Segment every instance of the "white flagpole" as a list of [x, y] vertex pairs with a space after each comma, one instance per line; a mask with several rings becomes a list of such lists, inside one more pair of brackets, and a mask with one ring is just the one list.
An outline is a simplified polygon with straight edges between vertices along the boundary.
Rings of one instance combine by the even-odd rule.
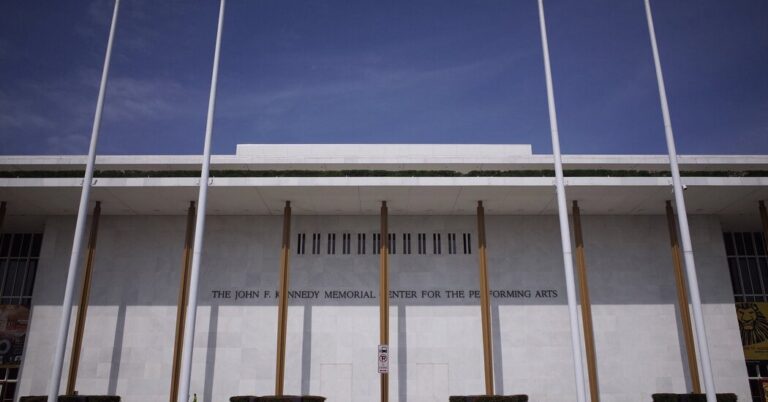
[[668, 104], [658, 50], [655, 32], [649, 0], [644, 0], [656, 73], [668, 152], [674, 192], [678, 221], [682, 242], [687, 279], [694, 317], [694, 321], [699, 348], [700, 358], [706, 394], [707, 402], [716, 402], [716, 393], [710, 359], [708, 342], [705, 328], [698, 283], [687, 216], [676, 151]]
[[86, 223], [88, 206], [95, 162], [96, 150], [100, 127], [107, 82], [119, 8], [119, 0], [115, 0], [104, 65], [99, 90], [85, 173], [83, 181], [80, 201], [66, 283], [61, 316], [48, 391], [48, 402], [57, 402], [61, 378], [64, 356], [69, 328], [71, 311], [73, 303], [74, 287], [78, 272], [81, 249]]
[[203, 159], [199, 186], [198, 209], [196, 219], [191, 270], [182, 353], [181, 373], [179, 382], [178, 397], [178, 402], [188, 402], [189, 394], [195, 326], [196, 321], [197, 299], [204, 229], [205, 224], [211, 149], [211, 140], [215, 107], [221, 42], [226, 0], [221, 0], [215, 46], [213, 67], [206, 125]]
[[564, 184], [557, 120], [553, 89], [552, 78], [544, 13], [543, 0], [538, 0], [540, 25], [543, 51], [550, 125], [553, 153], [555, 168], [556, 193], [558, 204], [558, 209], [566, 284], [566, 289], [570, 322], [571, 335], [577, 402], [586, 402], [587, 398], [586, 393], [582, 355], [582, 343], [578, 317], [570, 232]]

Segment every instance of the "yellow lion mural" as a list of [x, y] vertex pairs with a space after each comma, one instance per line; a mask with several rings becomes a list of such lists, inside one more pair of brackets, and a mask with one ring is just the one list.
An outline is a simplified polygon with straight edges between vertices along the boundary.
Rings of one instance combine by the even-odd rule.
[[768, 320], [756, 303], [737, 303], [736, 307], [742, 343], [744, 347], [768, 341]]

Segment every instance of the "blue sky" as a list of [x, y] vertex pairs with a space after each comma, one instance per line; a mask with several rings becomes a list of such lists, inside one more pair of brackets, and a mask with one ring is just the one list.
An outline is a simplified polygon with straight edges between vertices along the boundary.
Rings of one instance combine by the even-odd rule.
[[[531, 143], [535, 153], [551, 153], [536, 0], [344, 1], [308, 0], [227, 0], [213, 144], [215, 154], [233, 154], [236, 143]], [[678, 149], [683, 154], [768, 154], [768, 3], [764, 0], [654, 0], [652, 4]], [[666, 153], [664, 136], [643, 4], [643, 0], [545, 0], [562, 147], [564, 153]], [[218, 8], [218, 1], [122, 0], [98, 152], [102, 154], [201, 154]], [[7, 0], [0, 2], [0, 154], [85, 154], [88, 144], [113, 3], [108, 0], [37, 1]]]

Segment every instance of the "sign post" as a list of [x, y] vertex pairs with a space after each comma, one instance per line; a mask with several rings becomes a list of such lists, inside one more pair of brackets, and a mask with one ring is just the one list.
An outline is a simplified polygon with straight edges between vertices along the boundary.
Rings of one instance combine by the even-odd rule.
[[389, 349], [388, 345], [378, 345], [378, 374], [384, 374], [389, 373]]

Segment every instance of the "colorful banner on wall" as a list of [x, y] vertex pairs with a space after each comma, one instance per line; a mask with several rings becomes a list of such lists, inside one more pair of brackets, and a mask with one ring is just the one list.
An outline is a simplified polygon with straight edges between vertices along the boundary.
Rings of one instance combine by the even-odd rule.
[[736, 308], [738, 320], [742, 343], [746, 360], [768, 360], [768, 303], [760, 302], [747, 302], [745, 303], [737, 303]]
[[0, 364], [19, 364], [21, 361], [27, 329], [29, 317], [29, 308], [18, 305], [0, 305]]
[[761, 398], [760, 400], [764, 402], [768, 402], [768, 379], [762, 379], [760, 380], [761, 390]]

